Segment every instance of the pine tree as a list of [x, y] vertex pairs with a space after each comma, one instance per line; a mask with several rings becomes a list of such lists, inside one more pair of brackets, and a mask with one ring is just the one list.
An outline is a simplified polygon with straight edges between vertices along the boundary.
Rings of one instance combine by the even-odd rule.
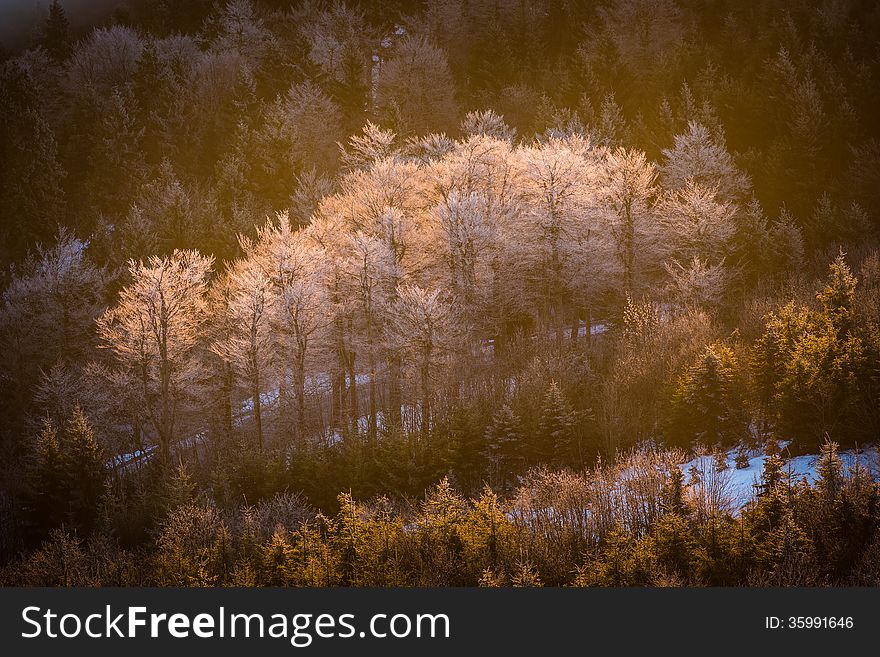
[[556, 382], [552, 380], [542, 400], [538, 431], [538, 439], [533, 449], [534, 456], [537, 463], [558, 465], [568, 463], [576, 451], [577, 446], [575, 440], [575, 415], [569, 403], [565, 398]]
[[819, 311], [789, 303], [768, 321], [767, 333], [775, 332], [780, 352], [776, 360], [781, 371], [775, 381], [774, 407], [776, 411], [777, 429], [805, 446], [818, 446], [826, 433], [847, 435], [856, 440], [868, 433], [863, 409], [871, 407], [858, 382], [870, 357], [863, 336], [855, 329], [853, 309], [856, 281], [840, 254], [831, 265], [827, 283], [816, 295], [823, 308]]
[[83, 410], [77, 405], [65, 428], [63, 441], [65, 476], [64, 480], [67, 491], [67, 503], [68, 513], [75, 526], [81, 529], [84, 535], [88, 535], [94, 526], [97, 519], [103, 494], [106, 475], [106, 458], [95, 437]]
[[833, 505], [844, 484], [843, 465], [839, 455], [838, 444], [826, 438], [821, 448], [821, 452], [817, 464], [817, 487], [826, 505]]
[[53, 228], [63, 221], [65, 208], [64, 180], [67, 174], [60, 161], [58, 142], [48, 119], [36, 82], [24, 66], [6, 62], [0, 69], [0, 188], [0, 214], [4, 219], [0, 224], [0, 257], [7, 261], [24, 256], [35, 242], [50, 239]]
[[681, 516], [686, 516], [688, 512], [688, 508], [685, 499], [685, 491], [684, 474], [680, 467], [673, 467], [670, 471], [661, 493], [661, 508], [665, 514], [675, 514]]
[[758, 494], [759, 496], [768, 495], [777, 489], [784, 479], [784, 462], [780, 456], [776, 455], [770, 455], [765, 458]]
[[493, 417], [492, 422], [487, 429], [484, 438], [484, 457], [490, 468], [493, 485], [502, 485], [519, 472], [522, 462], [522, 437], [520, 429], [520, 420], [506, 403]]
[[455, 475], [456, 482], [460, 489], [466, 491], [477, 491], [483, 483], [485, 474], [486, 457], [484, 436], [480, 432], [471, 410], [462, 404], [455, 404], [448, 412], [446, 421], [449, 444], [449, 459], [451, 468]]
[[669, 513], [662, 516], [653, 524], [647, 545], [651, 559], [662, 569], [661, 575], [667, 577], [672, 576], [682, 579], [687, 578], [693, 571], [692, 564], [696, 555], [697, 543], [693, 531], [682, 514]]
[[839, 335], [843, 336], [846, 332], [852, 328], [852, 322], [856, 291], [858, 281], [846, 263], [843, 253], [840, 253], [830, 265], [828, 278], [825, 287], [817, 293], [817, 299], [821, 304], [825, 315], [836, 327]]
[[66, 507], [66, 494], [64, 482], [64, 462], [57, 429], [46, 419], [38, 436], [35, 456], [26, 475], [26, 486], [24, 496], [25, 515], [29, 538], [36, 539], [44, 537], [49, 530], [60, 525], [64, 518], [64, 511]]
[[47, 421], [39, 434], [35, 459], [27, 474], [27, 484], [25, 502], [27, 521], [33, 538], [43, 537], [46, 531], [64, 524], [80, 531], [86, 537], [94, 527], [99, 514], [107, 474], [105, 457], [81, 408], [77, 405], [61, 432]]
[[72, 42], [70, 31], [70, 25], [64, 9], [59, 0], [53, 0], [49, 8], [49, 13], [44, 26], [42, 44], [51, 57], [57, 62], [64, 62], [70, 53]]
[[743, 402], [736, 377], [736, 360], [732, 351], [724, 345], [716, 344], [706, 348], [700, 358], [680, 379], [673, 401], [675, 412], [675, 423], [678, 435], [686, 444], [694, 440], [711, 445], [728, 443], [741, 437], [746, 429]]

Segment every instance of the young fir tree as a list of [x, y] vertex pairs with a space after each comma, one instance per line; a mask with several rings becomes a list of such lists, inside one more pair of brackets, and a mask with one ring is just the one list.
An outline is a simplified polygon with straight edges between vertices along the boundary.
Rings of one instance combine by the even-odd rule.
[[567, 463], [577, 449], [575, 433], [575, 415], [556, 382], [552, 380], [542, 400], [538, 438], [533, 450], [536, 463], [553, 464], [560, 464]]
[[505, 404], [494, 416], [486, 431], [483, 453], [489, 467], [491, 480], [494, 485], [502, 486], [513, 476], [517, 474], [520, 469], [522, 461], [522, 438], [520, 430], [520, 420], [514, 413], [509, 405]]
[[732, 351], [726, 345], [709, 345], [699, 359], [680, 379], [674, 399], [676, 433], [682, 442], [689, 443], [695, 440], [710, 445], [728, 443], [741, 436], [745, 429], [744, 409], [736, 375], [737, 361]]
[[43, 537], [46, 531], [64, 524], [87, 535], [93, 529], [98, 516], [106, 478], [106, 459], [81, 408], [77, 406], [60, 434], [53, 425], [47, 422], [39, 435], [36, 457], [27, 477], [25, 500], [27, 523], [33, 538]]
[[846, 263], [843, 252], [835, 258], [830, 266], [828, 279], [824, 288], [817, 293], [816, 298], [821, 303], [824, 314], [836, 327], [840, 336], [852, 329], [853, 311], [856, 293], [857, 280]]
[[757, 501], [750, 515], [750, 519], [758, 531], [768, 531], [778, 526], [782, 521], [789, 508], [789, 501], [785, 484], [784, 462], [780, 454], [779, 444], [773, 439], [769, 439], [765, 447], [765, 461], [760, 481], [756, 484], [757, 494]]
[[821, 448], [821, 452], [817, 464], [817, 472], [818, 476], [817, 487], [825, 506], [831, 506], [837, 498], [844, 484], [843, 464], [840, 458], [837, 443], [827, 439]]
[[83, 410], [77, 406], [67, 424], [62, 445], [64, 451], [65, 483], [68, 495], [67, 507], [70, 520], [87, 535], [94, 526], [100, 507], [106, 476], [106, 459], [95, 437]]
[[64, 488], [64, 462], [57, 430], [53, 424], [46, 419], [38, 437], [35, 457], [26, 475], [26, 482], [24, 494], [25, 521], [27, 526], [27, 532], [33, 540], [43, 537], [48, 530], [61, 524], [64, 518], [66, 492]]
[[58, 0], [53, 0], [49, 8], [49, 13], [44, 25], [42, 44], [52, 59], [59, 63], [66, 60], [71, 50], [72, 41], [70, 31], [70, 25], [64, 9]]
[[687, 505], [685, 501], [685, 492], [686, 486], [684, 482], [684, 474], [679, 467], [673, 467], [670, 471], [661, 493], [661, 508], [664, 513], [669, 514], [675, 514], [683, 517], [687, 515], [688, 511]]
[[767, 380], [761, 383], [764, 396], [771, 391], [776, 428], [802, 445], [818, 446], [826, 433], [845, 435], [854, 440], [870, 432], [869, 409], [874, 406], [865, 396], [859, 381], [864, 379], [865, 367], [872, 360], [865, 341], [856, 329], [853, 308], [857, 283], [841, 255], [831, 265], [826, 285], [816, 294], [822, 309], [818, 311], [790, 303], [769, 317], [765, 333], [756, 350], [755, 368], [767, 376]]

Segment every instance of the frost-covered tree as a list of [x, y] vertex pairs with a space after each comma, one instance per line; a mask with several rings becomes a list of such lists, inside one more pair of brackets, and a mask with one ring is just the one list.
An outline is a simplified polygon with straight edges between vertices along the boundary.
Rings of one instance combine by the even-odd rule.
[[712, 264], [696, 255], [688, 262], [683, 263], [673, 261], [666, 264], [666, 270], [670, 280], [667, 287], [674, 302], [683, 307], [690, 308], [706, 308], [713, 309], [718, 307], [725, 291], [730, 275], [722, 264]]
[[395, 151], [396, 134], [390, 130], [385, 130], [368, 120], [363, 127], [360, 134], [352, 135], [345, 146], [340, 145], [343, 163], [349, 170], [362, 169], [368, 169], [375, 163], [385, 159], [393, 155]]
[[358, 351], [365, 354], [367, 370], [369, 377], [369, 402], [367, 432], [369, 439], [376, 439], [378, 428], [377, 418], [378, 410], [378, 377], [384, 352], [383, 343], [388, 305], [391, 300], [387, 294], [387, 285], [393, 260], [386, 243], [373, 236], [359, 232], [350, 237], [349, 254], [344, 266], [348, 289], [355, 303], [356, 331], [355, 339]]
[[212, 47], [219, 50], [234, 50], [244, 56], [252, 67], [257, 68], [261, 66], [266, 58], [273, 54], [277, 54], [279, 47], [275, 36], [267, 27], [250, 0], [230, 0], [218, 8], [217, 14], [211, 18], [209, 26], [216, 34], [213, 40]]
[[451, 293], [461, 301], [464, 310], [472, 319], [483, 307], [478, 302], [485, 293], [488, 284], [489, 260], [494, 244], [493, 228], [488, 223], [485, 197], [476, 193], [464, 197], [453, 191], [434, 210], [432, 217], [435, 221], [433, 225], [439, 234], [437, 241], [446, 269], [446, 275]]
[[469, 136], [475, 136], [479, 135], [488, 137], [513, 143], [516, 139], [516, 130], [505, 123], [503, 116], [496, 114], [492, 109], [482, 111], [476, 111], [468, 112], [460, 125], [460, 130], [462, 134]]
[[[262, 450], [264, 444], [261, 395], [273, 357], [271, 323], [272, 284], [267, 274], [254, 259], [246, 258], [235, 263], [228, 273], [228, 305], [225, 309], [231, 330], [210, 346], [212, 350], [231, 364], [237, 374], [245, 381], [251, 404], [258, 445]], [[252, 252], [255, 246], [246, 240], [242, 245], [245, 253]]]
[[251, 182], [257, 194], [267, 198], [277, 210], [295, 189], [297, 174], [313, 169], [324, 172], [333, 172], [336, 168], [338, 153], [337, 141], [342, 133], [341, 118], [338, 106], [317, 86], [307, 81], [293, 86], [266, 108], [263, 125], [253, 134], [243, 134], [244, 143], [242, 149], [251, 165]]
[[715, 189], [706, 187], [688, 180], [685, 186], [665, 195], [658, 205], [657, 211], [659, 222], [667, 233], [667, 241], [674, 257], [690, 259], [696, 256], [708, 259], [716, 263], [729, 254], [736, 228], [733, 220], [735, 209], [731, 203], [718, 200]]
[[130, 283], [121, 291], [117, 305], [104, 313], [98, 320], [98, 331], [103, 346], [112, 353], [119, 369], [138, 391], [141, 403], [158, 439], [161, 458], [166, 463], [170, 462], [171, 448], [176, 438], [176, 423], [187, 402], [192, 399], [203, 373], [197, 350], [201, 340], [201, 330], [207, 316], [206, 300], [207, 280], [214, 259], [193, 251], [175, 251], [170, 257], [150, 257], [146, 262], [132, 260], [129, 264]]
[[309, 48], [308, 56], [311, 63], [317, 66], [329, 84], [331, 94], [338, 102], [349, 119], [360, 120], [365, 106], [369, 83], [370, 59], [375, 39], [362, 11], [344, 2], [335, 2], [323, 11], [319, 12], [300, 26]]
[[388, 337], [391, 344], [402, 352], [417, 381], [420, 394], [421, 428], [422, 437], [427, 438], [430, 432], [432, 413], [433, 383], [443, 370], [449, 359], [459, 348], [456, 305], [439, 289], [427, 290], [415, 285], [400, 285], [397, 290], [397, 298], [390, 310]]
[[296, 438], [303, 445], [306, 437], [306, 376], [308, 359], [312, 354], [315, 341], [328, 322], [329, 314], [326, 305], [326, 289], [323, 282], [326, 265], [324, 252], [300, 232], [293, 232], [287, 213], [279, 213], [277, 225], [269, 222], [259, 230], [257, 245], [252, 256], [271, 285], [271, 324], [281, 362], [281, 386], [286, 387], [287, 372], [289, 371], [294, 395]]
[[107, 93], [126, 84], [133, 76], [144, 47], [143, 40], [134, 29], [121, 25], [114, 25], [106, 28], [96, 28], [89, 37], [78, 44], [67, 63], [68, 78], [67, 83], [74, 94], [92, 93]]
[[188, 190], [180, 180], [170, 160], [165, 158], [161, 163], [155, 176], [141, 185], [133, 199], [124, 219], [112, 237], [126, 246], [125, 252], [134, 257], [171, 254], [175, 249], [191, 248], [205, 235], [207, 219]]
[[[383, 293], [386, 299], [394, 299], [398, 285], [409, 282], [425, 269], [425, 232], [423, 222], [418, 221], [424, 205], [425, 181], [416, 164], [392, 158], [386, 158], [373, 164], [366, 170], [355, 170], [345, 176], [341, 192], [323, 200], [316, 216], [321, 221], [339, 222], [341, 229], [351, 234], [361, 233], [374, 237], [381, 242], [388, 256], [387, 266], [383, 270]], [[388, 362], [388, 399], [390, 425], [400, 426], [401, 386], [401, 358], [389, 345]]]
[[622, 278], [621, 285], [624, 295], [633, 294], [639, 290], [644, 283], [644, 274], [654, 266], [660, 247], [660, 234], [652, 206], [652, 202], [657, 192], [656, 185], [657, 174], [654, 164], [648, 161], [643, 152], [619, 148], [607, 153], [602, 173], [601, 190], [602, 203], [608, 208], [606, 219], [613, 242]]
[[75, 237], [65, 229], [60, 229], [55, 244], [49, 247], [39, 246], [35, 255], [13, 273], [0, 301], [0, 347], [5, 355], [0, 371], [4, 379], [17, 385], [23, 393], [36, 383], [40, 369], [48, 372], [59, 358], [74, 363], [88, 353], [93, 344], [93, 324], [103, 310], [105, 289], [109, 275], [106, 269], [95, 266], [86, 253], [87, 243]]
[[715, 190], [718, 202], [740, 204], [746, 201], [751, 191], [751, 184], [749, 178], [739, 170], [723, 143], [719, 143], [705, 126], [695, 121], [690, 121], [687, 132], [675, 136], [675, 144], [673, 148], [663, 150], [664, 159], [659, 170], [660, 180], [665, 190], [674, 192], [692, 185]]
[[598, 197], [601, 171], [586, 142], [580, 139], [558, 140], [554, 139], [546, 144], [522, 149], [519, 154], [522, 171], [517, 191], [520, 207], [513, 243], [508, 246], [524, 267], [526, 288], [524, 292], [536, 305], [541, 325], [554, 328], [560, 341], [568, 309], [572, 305], [575, 282], [588, 273], [588, 265], [599, 260], [591, 253], [599, 228]]
[[[503, 334], [506, 323], [529, 312], [525, 280], [518, 280], [523, 273], [523, 263], [518, 260], [514, 247], [522, 237], [519, 221], [520, 201], [517, 195], [523, 173], [511, 144], [491, 137], [473, 136], [456, 143], [452, 150], [427, 165], [428, 197], [435, 206], [429, 217], [431, 253], [441, 256], [441, 262], [433, 262], [439, 269], [434, 275], [440, 280], [451, 280], [462, 277], [473, 282], [470, 298], [460, 297], [463, 309], [480, 330], [498, 336]], [[520, 285], [510, 285], [511, 280], [517, 280]]]

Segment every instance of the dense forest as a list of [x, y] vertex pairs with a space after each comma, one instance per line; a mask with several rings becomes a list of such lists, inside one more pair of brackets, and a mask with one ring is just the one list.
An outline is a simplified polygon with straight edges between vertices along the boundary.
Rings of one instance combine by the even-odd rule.
[[[184, 3], [120, 0], [87, 27], [55, 0], [22, 44], [0, 54], [0, 585], [333, 586], [880, 585], [880, 346], [880, 6], [868, 0], [761, 0], [437, 1], [196, 0]], [[746, 500], [733, 494], [732, 470], [762, 465]], [[794, 471], [791, 458], [816, 455], [810, 477]]]

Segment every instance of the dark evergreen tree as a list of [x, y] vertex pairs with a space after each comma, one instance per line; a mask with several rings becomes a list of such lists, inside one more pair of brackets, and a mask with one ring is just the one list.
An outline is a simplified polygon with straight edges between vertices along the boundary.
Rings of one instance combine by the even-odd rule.
[[827, 438], [821, 448], [821, 452], [817, 464], [817, 487], [824, 504], [829, 507], [833, 505], [844, 484], [844, 478], [843, 465], [839, 455], [838, 444]]
[[64, 62], [70, 54], [72, 42], [69, 23], [64, 9], [59, 0], [52, 0], [49, 9], [49, 13], [44, 25], [42, 44], [51, 57], [58, 63]]
[[496, 486], [502, 486], [520, 472], [523, 463], [521, 424], [519, 419], [514, 413], [509, 405], [505, 404], [493, 417], [492, 422], [487, 429], [484, 438], [483, 456], [490, 470], [490, 481]]
[[576, 449], [575, 434], [575, 415], [569, 403], [565, 398], [557, 382], [552, 381], [544, 395], [542, 400], [537, 439], [532, 447], [533, 459], [535, 463], [559, 465], [571, 462], [572, 456]]
[[65, 489], [65, 466], [57, 429], [47, 420], [38, 436], [35, 454], [26, 476], [25, 489], [23, 495], [24, 519], [26, 526], [26, 536], [29, 541], [37, 540], [46, 536], [49, 530], [60, 525], [65, 517], [67, 491]]
[[64, 430], [63, 451], [68, 515], [74, 526], [79, 528], [86, 537], [93, 528], [98, 515], [106, 477], [106, 458], [95, 437], [83, 410], [77, 405]]
[[742, 438], [746, 428], [743, 398], [736, 372], [737, 362], [733, 353], [726, 345], [717, 344], [707, 347], [697, 362], [680, 379], [673, 401], [675, 414], [674, 421], [674, 431], [679, 441], [687, 445], [694, 441], [709, 445], [726, 444]]
[[688, 508], [685, 501], [685, 493], [684, 472], [678, 467], [673, 467], [670, 471], [661, 494], [661, 508], [665, 514], [675, 514], [683, 517], [688, 514]]
[[0, 64], [0, 216], [4, 217], [0, 225], [0, 261], [11, 262], [21, 257], [39, 241], [48, 241], [64, 219], [65, 199], [63, 184], [66, 174], [59, 158], [55, 134], [43, 115], [39, 96], [34, 81], [26, 70], [13, 60]]

